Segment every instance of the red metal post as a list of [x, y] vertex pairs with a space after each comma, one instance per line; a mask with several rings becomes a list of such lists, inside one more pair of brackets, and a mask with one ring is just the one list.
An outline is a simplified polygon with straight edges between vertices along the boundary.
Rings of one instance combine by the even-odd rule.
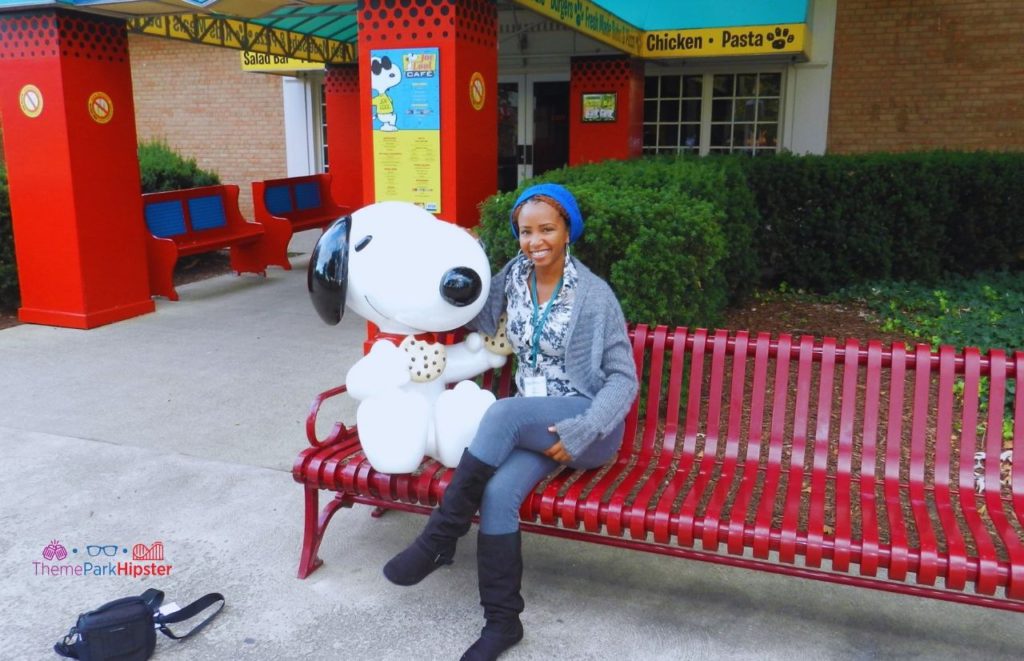
[[77, 328], [90, 328], [150, 312], [156, 308], [150, 299], [131, 80], [126, 31], [124, 21], [48, 8], [0, 15], [0, 49], [4, 63], [0, 70], [0, 104], [22, 304], [18, 315], [25, 322]]

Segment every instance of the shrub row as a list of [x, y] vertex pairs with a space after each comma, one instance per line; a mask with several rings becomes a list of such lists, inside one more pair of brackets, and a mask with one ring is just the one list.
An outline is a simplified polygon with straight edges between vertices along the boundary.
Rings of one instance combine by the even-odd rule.
[[772, 159], [747, 159], [743, 165], [761, 217], [756, 242], [768, 285], [785, 282], [791, 286], [821, 292], [879, 279], [895, 279], [933, 282], [950, 273], [967, 275], [980, 271], [1019, 268], [1024, 257], [1024, 154], [929, 152], [924, 153], [835, 156], [802, 156], [780, 155]]

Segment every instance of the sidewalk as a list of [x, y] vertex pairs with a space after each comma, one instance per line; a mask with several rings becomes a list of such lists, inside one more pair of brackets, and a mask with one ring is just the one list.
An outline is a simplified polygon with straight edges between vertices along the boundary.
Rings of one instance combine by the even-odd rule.
[[[223, 276], [181, 287], [181, 302], [158, 300], [156, 313], [85, 332], [25, 325], [0, 331], [0, 568], [0, 657], [7, 659], [57, 659], [50, 647], [83, 610], [156, 586], [180, 606], [210, 591], [222, 591], [228, 603], [221, 616], [198, 636], [180, 644], [159, 636], [156, 659], [457, 659], [483, 625], [476, 590], [474, 535], [462, 542], [456, 561], [414, 588], [395, 588], [380, 575], [382, 564], [409, 541], [424, 521], [420, 516], [394, 512], [374, 520], [365, 506], [338, 512], [320, 550], [325, 565], [304, 582], [295, 578], [301, 539], [302, 492], [289, 475], [293, 458], [306, 445], [304, 421], [312, 396], [343, 381], [346, 369], [361, 353], [365, 323], [351, 315], [336, 328], [322, 324], [307, 299], [303, 257], [295, 257], [291, 273], [272, 268], [268, 278]], [[526, 639], [502, 659], [973, 659], [1018, 659], [1024, 646], [1024, 619], [1019, 615], [528, 535], [524, 538]], [[43, 549], [58, 540], [77, 564], [128, 559], [134, 545], [162, 542], [170, 575], [137, 579], [120, 576], [55, 576], [42, 574]], [[118, 545], [120, 558], [86, 557], [86, 545]], [[324, 411], [325, 418], [355, 419], [351, 402]]]

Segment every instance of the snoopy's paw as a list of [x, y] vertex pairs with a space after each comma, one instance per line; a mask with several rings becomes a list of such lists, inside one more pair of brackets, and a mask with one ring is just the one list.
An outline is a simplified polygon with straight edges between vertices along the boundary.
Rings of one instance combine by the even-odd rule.
[[477, 332], [471, 332], [466, 335], [463, 341], [464, 344], [467, 349], [473, 352], [477, 352], [484, 346], [485, 342], [484, 336]]
[[349, 395], [358, 400], [364, 400], [372, 395], [405, 385], [410, 380], [410, 376], [406, 354], [386, 340], [378, 340], [372, 347], [369, 353], [355, 363], [346, 375], [346, 384]]
[[482, 390], [472, 381], [461, 381], [452, 389], [444, 391], [437, 399], [434, 414], [438, 451], [437, 459], [446, 466], [453, 467], [458, 464], [464, 449], [468, 447], [474, 436], [485, 411], [495, 402], [495, 397], [490, 391]]
[[444, 345], [437, 343], [432, 343], [417, 339], [413, 336], [407, 336], [398, 347], [407, 355], [408, 372], [412, 381], [417, 382], [428, 382], [437, 379], [443, 372], [447, 363], [446, 351]]
[[[494, 335], [484, 337], [484, 344], [489, 352], [503, 356], [507, 356], [513, 354], [513, 349], [507, 337], [507, 315], [503, 314], [499, 321], [498, 327]], [[500, 364], [504, 364], [503, 360]]]
[[421, 462], [427, 445], [429, 418], [429, 405], [421, 395], [394, 389], [385, 393], [371, 397], [361, 402], [357, 410], [357, 423], [361, 445], [368, 460], [375, 470], [387, 473], [397, 474], [414, 472]]

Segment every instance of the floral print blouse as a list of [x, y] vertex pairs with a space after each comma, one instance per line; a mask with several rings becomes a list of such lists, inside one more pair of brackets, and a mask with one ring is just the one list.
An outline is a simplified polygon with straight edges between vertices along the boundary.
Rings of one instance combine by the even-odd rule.
[[532, 364], [532, 344], [534, 335], [533, 304], [529, 285], [534, 269], [533, 263], [525, 255], [521, 255], [509, 270], [505, 285], [507, 304], [507, 335], [517, 357], [516, 385], [521, 395], [525, 390], [524, 381], [526, 377], [542, 375], [547, 378], [547, 396], [568, 396], [580, 394], [570, 383], [565, 370], [565, 347], [571, 313], [577, 289], [578, 275], [572, 257], [567, 257], [564, 270], [562, 287], [554, 299], [541, 305], [537, 315], [538, 320], [543, 317], [546, 306], [552, 306], [545, 319], [540, 339], [536, 368]]

